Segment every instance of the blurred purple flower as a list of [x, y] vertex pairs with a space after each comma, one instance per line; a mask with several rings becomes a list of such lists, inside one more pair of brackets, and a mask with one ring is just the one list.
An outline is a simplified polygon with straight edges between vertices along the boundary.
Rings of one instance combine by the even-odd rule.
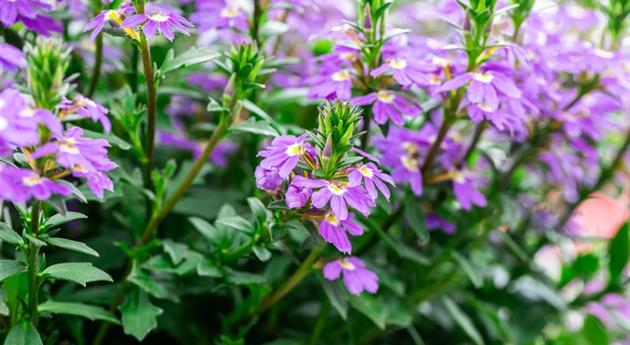
[[134, 29], [142, 24], [142, 30], [148, 39], [152, 39], [157, 33], [160, 33], [166, 37], [169, 41], [173, 41], [174, 37], [174, 30], [178, 31], [188, 36], [190, 35], [188, 29], [194, 27], [194, 24], [187, 20], [187, 19], [176, 13], [176, 10], [166, 6], [155, 6], [147, 7], [147, 13], [143, 14], [135, 14], [128, 17], [122, 22], [121, 27]]
[[0, 43], [0, 52], [3, 52], [0, 55], [0, 73], [7, 71], [15, 72], [19, 69], [26, 67], [26, 62], [24, 54], [21, 50], [9, 44], [4, 43]]
[[443, 84], [440, 90], [444, 92], [458, 89], [468, 84], [467, 95], [468, 101], [483, 110], [489, 111], [493, 111], [497, 109], [499, 105], [499, 93], [508, 97], [517, 98], [521, 98], [521, 92], [510, 78], [500, 72], [494, 71], [488, 71], [483, 73], [465, 73], [457, 76]]
[[32, 170], [16, 168], [8, 165], [3, 162], [0, 165], [0, 184], [3, 188], [0, 188], [0, 200], [8, 200], [15, 203], [24, 203], [33, 198], [40, 200], [47, 200], [54, 194], [65, 196], [72, 193], [68, 188], [58, 184], [45, 177], [40, 176]]
[[453, 180], [453, 188], [455, 196], [463, 209], [468, 210], [472, 209], [472, 205], [476, 205], [480, 207], [484, 207], [487, 205], [487, 201], [484, 195], [477, 190], [477, 179], [468, 176], [467, 172], [455, 172], [456, 176]]
[[405, 123], [403, 116], [417, 116], [422, 110], [419, 104], [416, 103], [409, 98], [390, 91], [382, 90], [380, 91], [371, 93], [364, 96], [355, 97], [351, 100], [353, 104], [365, 106], [366, 105], [373, 104], [372, 111], [374, 115], [373, 119], [378, 124], [385, 124], [389, 119], [395, 124], [401, 126]]
[[372, 71], [371, 76], [376, 77], [386, 73], [391, 73], [396, 82], [403, 86], [407, 86], [413, 83], [419, 86], [425, 86], [431, 84], [432, 76], [431, 72], [435, 71], [435, 67], [422, 65], [410, 61], [406, 59], [398, 58], [394, 58], [386, 61], [386, 63]]
[[91, 119], [96, 122], [101, 122], [104, 130], [108, 134], [111, 130], [111, 123], [108, 117], [107, 118], [108, 109], [88, 98], [78, 93], [73, 100], [65, 99], [59, 104], [58, 108], [63, 110], [67, 114], [76, 114], [83, 117]]
[[44, 1], [34, 0], [0, 0], [0, 21], [5, 27], [9, 27], [20, 21], [30, 30], [32, 30], [42, 35], [48, 36], [51, 31], [61, 31], [61, 27], [54, 19], [41, 14], [51, 12], [52, 6]]
[[276, 192], [281, 185], [283, 181], [282, 177], [278, 173], [277, 169], [273, 168], [265, 168], [258, 166], [255, 170], [256, 186], [260, 189], [270, 192]]
[[431, 231], [434, 230], [440, 230], [445, 233], [452, 234], [456, 232], [456, 228], [454, 224], [434, 213], [428, 213], [425, 219], [426, 228]]
[[317, 75], [308, 79], [307, 82], [311, 87], [308, 96], [313, 99], [322, 98], [329, 100], [333, 100], [337, 99], [344, 100], [348, 100], [351, 98], [352, 90], [352, 81], [350, 71], [347, 69], [343, 69], [327, 75]]
[[191, 20], [198, 24], [201, 31], [206, 31], [214, 29], [236, 29], [245, 32], [249, 29], [249, 24], [247, 14], [240, 8], [236, 2], [228, 0], [227, 1], [217, 0], [195, 0], [196, 11], [191, 16]]
[[[203, 152], [206, 143], [189, 139], [182, 135], [176, 133], [161, 131], [157, 134], [161, 143], [167, 145], [191, 152], [196, 160]], [[238, 148], [235, 144], [230, 141], [224, 140], [218, 143], [208, 158], [214, 164], [220, 167], [225, 167], [228, 163], [230, 154], [235, 152]]]
[[374, 294], [378, 289], [378, 276], [373, 272], [368, 270], [362, 260], [356, 257], [349, 257], [329, 262], [323, 267], [323, 275], [328, 280], [337, 280], [343, 272], [343, 282], [351, 294], [358, 295], [364, 291]]

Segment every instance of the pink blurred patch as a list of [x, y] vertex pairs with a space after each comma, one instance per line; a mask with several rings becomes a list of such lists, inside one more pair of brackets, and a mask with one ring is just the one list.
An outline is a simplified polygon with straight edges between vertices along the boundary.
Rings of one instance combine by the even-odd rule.
[[630, 217], [629, 204], [630, 195], [626, 194], [620, 199], [615, 199], [607, 196], [601, 193], [594, 193], [591, 197], [583, 202], [577, 209], [573, 218], [573, 222], [579, 226], [578, 233], [583, 236], [609, 239], [615, 236], [616, 233], [627, 220]]

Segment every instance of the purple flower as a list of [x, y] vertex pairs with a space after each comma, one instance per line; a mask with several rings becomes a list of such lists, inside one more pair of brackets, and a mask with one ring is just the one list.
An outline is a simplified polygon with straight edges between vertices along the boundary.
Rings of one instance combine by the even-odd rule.
[[352, 103], [356, 105], [363, 105], [373, 104], [372, 111], [374, 115], [374, 121], [379, 124], [385, 124], [389, 119], [397, 125], [401, 126], [404, 125], [404, 115], [413, 116], [417, 116], [422, 110], [420, 106], [412, 100], [404, 96], [396, 94], [390, 91], [382, 90], [377, 92], [371, 93], [364, 96], [356, 97], [352, 99]]
[[431, 72], [432, 72], [436, 69], [432, 66], [425, 66], [411, 62], [406, 59], [396, 58], [386, 60], [386, 63], [372, 71], [371, 74], [374, 78], [385, 73], [391, 73], [396, 82], [403, 86], [407, 86], [413, 83], [420, 86], [425, 86], [431, 84], [432, 76]]
[[339, 99], [343, 100], [347, 100], [351, 98], [352, 84], [352, 78], [349, 70], [343, 69], [327, 75], [319, 75], [308, 79], [306, 82], [312, 86], [309, 92], [309, 97], [314, 99], [319, 98], [323, 98], [329, 100]]
[[358, 295], [364, 291], [374, 294], [378, 289], [378, 276], [373, 272], [368, 270], [365, 266], [362, 260], [356, 257], [349, 257], [329, 262], [324, 266], [323, 271], [324, 277], [328, 280], [337, 280], [343, 272], [343, 282], [351, 294]]
[[[192, 152], [194, 159], [198, 158], [202, 154], [205, 147], [205, 143], [189, 139], [181, 134], [161, 131], [158, 133], [160, 142], [180, 149]], [[220, 167], [225, 167], [228, 163], [229, 159], [229, 155], [237, 150], [237, 146], [232, 142], [225, 140], [218, 143], [208, 158], [212, 163]]]
[[318, 191], [312, 192], [311, 201], [313, 206], [319, 209], [324, 209], [330, 202], [330, 207], [333, 213], [338, 219], [343, 220], [348, 219], [348, 206], [349, 206], [368, 217], [371, 208], [375, 205], [374, 202], [361, 186], [351, 186], [342, 182], [334, 181], [328, 181], [320, 179], [313, 180], [297, 175], [291, 183], [297, 187], [313, 189], [320, 188]]
[[[300, 187], [293, 183], [290, 183], [285, 194], [285, 200], [287, 207], [292, 208], [300, 208], [304, 207], [311, 196], [312, 190], [309, 188]], [[295, 178], [300, 177], [299, 175]]]
[[319, 226], [319, 233], [327, 242], [333, 244], [340, 252], [348, 254], [351, 252], [352, 247], [346, 232], [353, 236], [359, 236], [363, 234], [363, 230], [360, 225], [353, 221], [354, 214], [350, 214], [346, 220], [339, 220], [333, 213], [327, 213]]
[[229, 1], [203, 0], [197, 0], [195, 4], [196, 6], [196, 12], [190, 17], [193, 21], [199, 24], [200, 30], [205, 31], [213, 29], [222, 29], [231, 28], [246, 32], [249, 28], [248, 18], [246, 13], [236, 4]]
[[291, 172], [297, 165], [301, 157], [308, 155], [313, 156], [312, 152], [314, 151], [311, 145], [305, 142], [307, 137], [306, 134], [299, 137], [288, 135], [280, 136], [274, 139], [269, 146], [259, 152], [258, 156], [266, 158], [261, 161], [260, 166], [264, 168], [276, 168], [282, 178], [287, 178]]
[[[126, 12], [130, 12], [134, 9], [130, 6], [123, 6], [116, 10], [106, 10], [102, 11], [95, 17], [87, 23], [83, 31], [84, 32], [92, 30], [90, 37], [90, 41], [94, 41], [96, 37], [103, 29], [105, 25], [109, 22], [113, 22], [120, 26], [124, 23], [122, 18]], [[123, 28], [123, 31], [130, 37], [134, 39], [139, 39], [138, 34], [133, 30], [129, 28]]]
[[421, 158], [420, 156], [421, 148], [426, 147], [428, 143], [419, 139], [421, 134], [402, 128], [391, 128], [387, 138], [383, 138], [376, 140], [375, 145], [382, 153], [382, 159], [384, 164], [391, 168], [391, 175], [396, 183], [408, 182], [412, 190], [415, 195], [421, 195], [423, 191], [423, 186], [422, 175], [420, 171]]
[[456, 229], [455, 225], [447, 220], [441, 217], [434, 213], [431, 213], [426, 215], [425, 222], [426, 226], [428, 230], [440, 230], [445, 233], [450, 234], [455, 233]]
[[92, 119], [93, 121], [101, 123], [105, 132], [110, 132], [111, 128], [111, 123], [107, 116], [108, 109], [90, 99], [79, 94], [77, 94], [72, 101], [65, 98], [59, 105], [58, 108], [63, 110], [64, 115], [77, 113], [80, 116]]
[[498, 95], [502, 94], [508, 97], [515, 98], [521, 98], [521, 93], [512, 80], [502, 73], [495, 71], [489, 71], [483, 73], [471, 72], [462, 74], [444, 83], [440, 89], [440, 91], [444, 92], [458, 89], [468, 84], [467, 95], [468, 101], [483, 110], [489, 111], [493, 111], [497, 109], [500, 103]]
[[376, 199], [378, 195], [376, 188], [383, 194], [388, 201], [391, 194], [387, 186], [382, 182], [385, 182], [395, 187], [395, 184], [392, 177], [380, 171], [373, 162], [350, 168], [348, 177], [349, 185], [354, 186], [361, 185], [362, 180], [368, 194], [372, 199]]
[[19, 49], [9, 44], [4, 43], [0, 43], [0, 52], [3, 52], [0, 56], [0, 72], [9, 71], [14, 72], [26, 66], [26, 61], [23, 52]]
[[84, 132], [80, 127], [72, 127], [66, 131], [63, 135], [58, 134], [53, 136], [54, 140], [41, 146], [34, 151], [32, 156], [37, 159], [46, 156], [54, 155], [58, 165], [71, 170], [74, 177], [85, 177], [91, 190], [101, 199], [105, 190], [113, 191], [113, 186], [111, 181], [105, 173], [117, 167], [117, 164], [111, 161], [107, 156], [107, 149], [110, 145], [106, 140], [100, 139], [92, 139], [82, 137]]
[[62, 129], [61, 123], [52, 113], [47, 110], [41, 109], [33, 109], [29, 107], [24, 97], [16, 89], [6, 89], [0, 95], [0, 155], [4, 155], [16, 147], [25, 147], [38, 144], [40, 140], [39, 128], [40, 124], [45, 125], [52, 133], [60, 133]]
[[146, 14], [135, 14], [128, 17], [122, 22], [121, 27], [126, 28], [135, 28], [142, 24], [142, 29], [147, 38], [149, 39], [153, 38], [156, 34], [158, 32], [165, 36], [168, 40], [172, 41], [174, 38], [174, 29], [188, 36], [190, 35], [188, 29], [194, 27], [194, 24], [175, 12], [174, 9], [164, 6], [154, 6], [148, 8]]
[[269, 192], [276, 192], [281, 185], [283, 181], [282, 177], [279, 175], [278, 171], [274, 168], [265, 168], [258, 166], [255, 170], [256, 186], [260, 189], [265, 190]]
[[51, 18], [40, 14], [52, 11], [52, 6], [43, 1], [35, 0], [0, 0], [0, 21], [5, 27], [9, 27], [21, 20], [27, 28], [43, 35], [48, 35], [50, 31], [60, 31], [60, 26]]
[[47, 200], [54, 194], [66, 196], [72, 193], [68, 188], [58, 184], [45, 177], [40, 176], [32, 170], [16, 168], [8, 165], [4, 163], [0, 163], [0, 184], [3, 188], [0, 188], [0, 200], [8, 200], [15, 203], [23, 203], [33, 198], [40, 200]]
[[478, 191], [475, 181], [475, 179], [465, 175], [465, 173], [460, 172], [456, 172], [456, 176], [453, 180], [453, 188], [455, 196], [463, 209], [468, 210], [472, 209], [472, 205], [476, 205], [480, 207], [484, 207], [487, 205], [487, 201], [484, 195]]

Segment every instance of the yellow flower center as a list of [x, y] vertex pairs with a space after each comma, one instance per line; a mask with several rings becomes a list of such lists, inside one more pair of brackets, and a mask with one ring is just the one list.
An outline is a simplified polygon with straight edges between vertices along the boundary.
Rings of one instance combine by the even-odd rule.
[[391, 67], [395, 69], [403, 69], [407, 67], [407, 63], [406, 60], [402, 59], [393, 59], [389, 61], [390, 68]]
[[435, 74], [431, 74], [430, 80], [430, 84], [433, 85], [441, 85], [441, 79]]
[[330, 183], [328, 186], [329, 191], [334, 194], [337, 195], [342, 195], [344, 194], [346, 190], [341, 186], [339, 186], [335, 184]]
[[235, 6], [226, 6], [221, 12], [221, 16], [227, 18], [233, 18], [239, 16], [240, 12], [239, 8]]
[[410, 142], [405, 142], [402, 144], [402, 148], [410, 155], [417, 153], [419, 151], [419, 147], [414, 143]]
[[287, 148], [285, 151], [288, 156], [293, 156], [302, 155], [304, 151], [304, 150], [301, 144], [297, 143], [296, 143], [287, 147]]
[[362, 166], [358, 169], [361, 174], [366, 177], [371, 178], [375, 175], [374, 174], [373, 170], [368, 167], [364, 166]]
[[353, 270], [357, 268], [349, 261], [344, 259], [341, 259], [340, 262], [341, 267], [347, 270]]
[[599, 49], [595, 49], [595, 55], [602, 58], [607, 59], [611, 59], [615, 56], [614, 55], [612, 52], [597, 48]]
[[63, 152], [73, 154], [77, 154], [81, 151], [76, 147], [76, 140], [73, 138], [67, 138], [59, 143], [59, 150]]
[[165, 15], [160, 13], [157, 13], [150, 16], [150, 19], [157, 22], [164, 22], [168, 21], [169, 17]]
[[454, 171], [456, 172], [452, 172], [453, 180], [458, 183], [463, 183], [465, 179], [462, 173], [458, 171]]
[[72, 169], [77, 172], [86, 172], [85, 168], [83, 166], [76, 164], [78, 165], [74, 165]]
[[326, 221], [334, 226], [340, 225], [339, 224], [339, 222], [336, 216], [331, 213], [327, 213], [325, 216], [325, 219]]
[[30, 118], [31, 117], [34, 115], [34, 110], [30, 108], [25, 108], [27, 109], [23, 109], [19, 114], [20, 117]]
[[337, 72], [333, 73], [331, 77], [332, 80], [338, 82], [348, 80], [350, 79], [350, 73], [346, 70], [344, 68], [344, 70]]
[[24, 177], [22, 181], [25, 185], [30, 187], [33, 186], [40, 184], [42, 181], [41, 177], [36, 174], [32, 174], [32, 175], [25, 177]]
[[485, 83], [491, 83], [494, 77], [491, 75], [487, 73], [474, 73], [473, 75], [473, 79], [480, 82]]
[[357, 60], [357, 58], [355, 54], [350, 52], [347, 52], [340, 54], [340, 58], [343, 60], [351, 62], [353, 62]]
[[114, 10], [109, 10], [105, 15], [104, 17], [106, 21], [113, 21], [119, 24], [123, 23], [118, 13], [118, 11]]
[[377, 92], [377, 99], [382, 102], [387, 103], [392, 103], [394, 99], [394, 95], [391, 93], [387, 91], [382, 90]]
[[405, 157], [401, 157], [401, 163], [406, 169], [410, 171], [414, 171], [418, 169], [418, 163], [417, 159], [416, 159], [411, 156], [403, 156]]
[[477, 105], [477, 107], [486, 112], [491, 112], [492, 110], [492, 108], [488, 105], [484, 103], [475, 104]]

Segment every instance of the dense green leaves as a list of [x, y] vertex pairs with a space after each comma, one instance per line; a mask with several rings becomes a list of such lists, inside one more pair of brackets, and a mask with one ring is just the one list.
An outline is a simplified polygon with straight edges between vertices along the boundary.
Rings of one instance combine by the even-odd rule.
[[103, 281], [112, 282], [113, 280], [109, 274], [97, 268], [86, 262], [87, 263], [66, 263], [56, 264], [48, 267], [41, 273], [45, 277], [55, 279], [72, 281], [84, 286], [90, 282]]
[[17, 273], [21, 272], [25, 270], [26, 264], [20, 261], [14, 260], [0, 260], [0, 282], [13, 275]]
[[62, 302], [49, 300], [38, 306], [38, 311], [41, 313], [62, 314], [80, 316], [92, 320], [100, 320], [118, 324], [119, 322], [113, 314], [101, 307], [79, 303], [69, 302]]
[[24, 320], [19, 323], [12, 328], [10, 330], [4, 342], [4, 345], [42, 345], [42, 341], [40, 336], [37, 330], [30, 321]]
[[19, 245], [23, 243], [22, 237], [7, 225], [6, 223], [0, 222], [0, 239], [7, 242], [11, 244]]
[[51, 217], [44, 223], [44, 227], [49, 228], [54, 228], [63, 224], [79, 219], [85, 219], [88, 217], [83, 214], [76, 212], [67, 212], [64, 214], [59, 214], [61, 213], [56, 214]]
[[49, 245], [81, 253], [92, 256], [99, 257], [99, 253], [85, 244], [85, 243], [57, 237], [52, 237], [54, 238], [49, 238], [44, 241]]

